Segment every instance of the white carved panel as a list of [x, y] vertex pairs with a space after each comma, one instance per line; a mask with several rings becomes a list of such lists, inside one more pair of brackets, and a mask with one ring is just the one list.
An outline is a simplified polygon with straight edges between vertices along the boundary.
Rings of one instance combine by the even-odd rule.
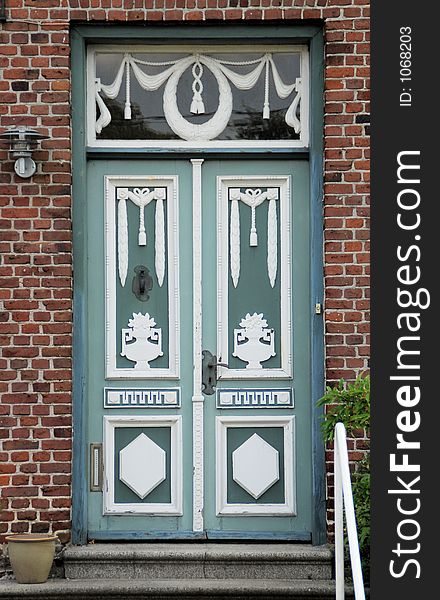
[[[179, 378], [179, 342], [180, 326], [179, 319], [178, 200], [177, 177], [167, 176], [107, 176], [105, 177], [106, 237], [106, 377], [110, 379], [169, 378]], [[147, 313], [134, 313], [127, 326], [118, 331], [116, 327], [117, 301], [117, 283], [125, 287], [129, 263], [128, 246], [129, 235], [136, 235], [137, 243], [141, 246], [153, 243], [146, 235], [144, 209], [151, 202], [155, 202], [154, 243], [155, 255], [155, 268], [158, 285], [162, 286], [166, 276], [168, 284], [168, 300], [169, 312], [168, 317], [169, 347], [168, 367], [155, 367], [154, 360], [163, 355], [162, 346], [162, 330], [165, 324], [156, 324], [154, 316]], [[129, 232], [126, 202], [131, 202], [139, 207], [139, 225], [136, 232]], [[122, 356], [133, 362], [132, 367], [117, 367], [117, 338], [122, 342]], [[164, 202], [167, 206], [167, 219], [165, 219]]]
[[233, 479], [247, 492], [256, 499], [263, 495], [270, 487], [279, 480], [279, 452], [257, 434], [254, 434], [232, 453], [232, 467]]
[[112, 389], [106, 388], [104, 391], [104, 408], [127, 408], [134, 407], [155, 408], [180, 407], [180, 389], [153, 389], [149, 388], [137, 389], [126, 389], [122, 388]]
[[[127, 416], [107, 416], [103, 417], [104, 425], [104, 471], [103, 514], [127, 514], [182, 515], [182, 482], [183, 478], [182, 443], [182, 417], [177, 415], [163, 415]], [[170, 473], [166, 472], [166, 452], [143, 433], [136, 437], [133, 441], [120, 451], [120, 472], [115, 474], [115, 432], [117, 428], [171, 428]], [[142, 499], [147, 498], [144, 502], [119, 503], [115, 501], [115, 476], [119, 478]], [[171, 485], [171, 499], [170, 503], [148, 502], [148, 494], [160, 484], [165, 478], [169, 478]]]
[[217, 391], [217, 408], [223, 409], [228, 408], [293, 408], [294, 404], [293, 399], [293, 393], [291, 389], [222, 389]]
[[[292, 377], [292, 357], [291, 268], [292, 264], [291, 247], [291, 191], [290, 176], [240, 177], [220, 175], [217, 179], [217, 219], [218, 225], [217, 248], [218, 261], [217, 266], [217, 352], [218, 362], [227, 363], [231, 354], [244, 362], [242, 367], [229, 368], [220, 366], [218, 372], [219, 379], [282, 379]], [[279, 280], [280, 297], [279, 304], [281, 331], [275, 331], [261, 313], [249, 311], [238, 324], [230, 323], [228, 303], [230, 280], [235, 289], [240, 283], [240, 244], [247, 243], [251, 246], [261, 244], [255, 222], [255, 210], [267, 210], [267, 262], [262, 266], [262, 277], [265, 269], [271, 288]], [[251, 207], [251, 220], [248, 234], [244, 239], [240, 230], [240, 202]], [[275, 346], [276, 338], [280, 349], [280, 367], [265, 367], [264, 362], [276, 355]], [[229, 348], [229, 333], [228, 326], [233, 328], [233, 348]]]
[[[216, 515], [221, 516], [251, 516], [296, 515], [296, 500], [295, 479], [296, 465], [294, 439], [295, 416], [268, 416], [225, 416], [216, 417]], [[243, 444], [233, 452], [232, 465], [232, 478], [255, 499], [259, 498], [282, 477], [279, 470], [279, 452], [258, 435], [258, 428], [269, 428], [272, 427], [283, 428], [283, 443], [284, 463], [281, 467], [284, 478], [284, 503], [266, 503], [262, 501], [257, 503], [228, 503], [228, 428], [250, 428], [256, 430]]]
[[[163, 114], [170, 128], [181, 140], [124, 140], [123, 145], [127, 147], [149, 146], [162, 147], [206, 147], [220, 145], [227, 147], [249, 146], [304, 147], [308, 145], [308, 91], [309, 81], [308, 50], [306, 46], [268, 46], [238, 47], [234, 44], [234, 50], [231, 46], [201, 47], [193, 46], [189, 54], [187, 46], [161, 47], [160, 52], [183, 53], [181, 57], [163, 61], [152, 57], [147, 61], [144, 55], [158, 50], [153, 47], [90, 46], [88, 53], [88, 92], [87, 103], [89, 144], [93, 146], [115, 145], [115, 140], [98, 140], [96, 136], [112, 122], [112, 116], [106, 100], [118, 98], [120, 91], [125, 94], [124, 120], [132, 121], [131, 81], [135, 81], [144, 95], [163, 89]], [[223, 140], [215, 141], [227, 126], [233, 110], [233, 98], [235, 89], [254, 94], [253, 90], [260, 80], [264, 80], [264, 91], [261, 95], [261, 120], [271, 118], [271, 100], [269, 92], [269, 81], [273, 82], [272, 94], [281, 99], [288, 99], [288, 107], [284, 116], [287, 126], [300, 135], [300, 139], [275, 141], [238, 140], [234, 141]], [[205, 114], [205, 108], [202, 78], [204, 72], [210, 73], [215, 80], [218, 94], [217, 108], [212, 116], [203, 123], [195, 124], [184, 117], [177, 101], [177, 89], [186, 70], [192, 73], [192, 97], [189, 109], [192, 114]], [[277, 67], [277, 52], [291, 52], [300, 54], [300, 76], [284, 82]], [[113, 73], [113, 81], [104, 83], [96, 74], [96, 56], [110, 50], [120, 54], [120, 63]], [[240, 60], [240, 52], [257, 55], [253, 60]], [[225, 57], [225, 53], [232, 53], [231, 58]]]
[[230, 261], [231, 275], [234, 287], [237, 287], [240, 273], [240, 227], [239, 204], [240, 199], [245, 204], [251, 208], [251, 220], [249, 238], [249, 244], [252, 248], [258, 246], [258, 235], [256, 227], [256, 208], [262, 204], [265, 200], [268, 200], [268, 220], [267, 243], [267, 269], [271, 287], [274, 287], [277, 273], [278, 246], [277, 233], [277, 214], [276, 201], [279, 197], [278, 188], [269, 188], [264, 192], [259, 188], [249, 188], [242, 192], [237, 188], [229, 188], [231, 204], [230, 243]]
[[147, 239], [145, 227], [145, 208], [152, 200], [156, 200], [155, 223], [155, 259], [156, 273], [159, 285], [162, 286], [165, 272], [165, 243], [164, 212], [163, 203], [166, 198], [166, 188], [155, 188], [151, 189], [146, 187], [133, 189], [125, 188], [117, 188], [118, 212], [118, 230], [117, 234], [118, 242], [118, 269], [121, 286], [125, 286], [128, 268], [128, 255], [129, 235], [127, 211], [127, 200], [132, 201], [139, 209], [138, 246], [147, 246]]
[[234, 347], [232, 355], [247, 363], [246, 369], [263, 369], [262, 363], [277, 355], [274, 348], [275, 336], [274, 329], [267, 327], [267, 321], [263, 318], [263, 314], [254, 313], [252, 316], [248, 313], [240, 322], [240, 329], [234, 329]]
[[122, 348], [121, 355], [124, 356], [129, 360], [135, 362], [134, 369], [145, 370], [150, 368], [150, 362], [163, 355], [162, 348], [162, 332], [161, 328], [155, 328], [156, 322], [147, 312], [144, 316], [142, 313], [133, 313], [133, 318], [128, 321], [128, 328], [122, 328]]
[[143, 432], [141, 434], [120, 451], [120, 468], [119, 479], [142, 499], [143, 499], [162, 482], [166, 479], [166, 452], [147, 436]]

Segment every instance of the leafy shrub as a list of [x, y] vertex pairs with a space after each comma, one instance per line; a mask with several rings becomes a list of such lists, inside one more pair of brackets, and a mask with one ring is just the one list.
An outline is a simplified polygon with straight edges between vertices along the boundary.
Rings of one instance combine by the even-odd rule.
[[360, 376], [353, 382], [347, 383], [341, 379], [335, 387], [327, 387], [324, 395], [318, 402], [318, 406], [326, 405], [327, 408], [322, 427], [323, 434], [326, 441], [332, 441], [334, 436], [334, 430], [336, 423], [341, 422], [345, 425], [348, 435], [350, 435], [357, 429], [369, 429], [370, 425], [370, 380], [369, 376], [364, 377]]
[[[323, 418], [322, 429], [325, 441], [332, 442], [334, 438], [334, 430], [337, 423], [342, 422], [345, 426], [349, 436], [359, 429], [370, 430], [370, 376], [360, 376], [353, 382], [348, 383], [341, 379], [335, 387], [327, 387], [325, 395], [318, 401], [318, 406], [326, 406], [326, 413]], [[353, 496], [355, 507], [359, 542], [365, 580], [369, 578], [370, 542], [370, 458], [368, 453], [359, 463], [355, 472], [352, 477]]]

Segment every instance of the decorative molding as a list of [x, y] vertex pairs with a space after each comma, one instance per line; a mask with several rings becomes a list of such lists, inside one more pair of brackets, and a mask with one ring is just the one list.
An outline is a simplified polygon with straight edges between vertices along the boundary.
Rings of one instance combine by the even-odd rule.
[[165, 240], [164, 221], [163, 202], [166, 198], [166, 190], [163, 188], [155, 188], [151, 190], [148, 188], [117, 188], [118, 212], [118, 256], [119, 262], [118, 267], [121, 284], [124, 288], [126, 279], [128, 266], [128, 222], [126, 201], [131, 200], [135, 205], [139, 207], [139, 221], [138, 242], [139, 246], [147, 246], [147, 239], [145, 227], [145, 208], [152, 200], [156, 200], [155, 235], [155, 262], [157, 279], [161, 287], [163, 283], [165, 266]]
[[[176, 62], [175, 70], [169, 78], [164, 90], [163, 103], [164, 115], [170, 127], [180, 138], [191, 141], [209, 141], [219, 136], [226, 127], [231, 116], [233, 107], [232, 92], [227, 80], [220, 67], [214, 59], [206, 56], [194, 55]], [[217, 110], [209, 120], [202, 124], [194, 124], [185, 119], [180, 112], [177, 103], [177, 88], [180, 78], [190, 65], [206, 65], [212, 73], [217, 81], [219, 92], [219, 102]], [[194, 95], [192, 105], [197, 104], [201, 106], [201, 104]]]
[[[243, 46], [239, 52], [260, 55], [254, 60], [236, 60], [240, 55], [236, 47], [232, 56], [231, 46], [193, 46], [189, 56], [187, 46], [169, 46], [160, 48], [160, 52], [187, 54], [181, 58], [167, 61], [142, 60], [137, 55], [158, 53], [158, 46], [91, 46], [88, 51], [88, 145], [105, 147], [120, 144], [121, 140], [99, 140], [95, 136], [111, 123], [111, 115], [104, 98], [116, 99], [121, 90], [125, 90], [124, 118], [129, 121], [132, 117], [131, 104], [131, 84], [133, 77], [146, 93], [158, 90], [164, 84], [163, 101], [164, 116], [173, 132], [179, 136], [177, 147], [191, 148], [200, 147], [239, 147], [244, 145], [250, 147], [306, 147], [308, 143], [308, 87], [308, 48], [304, 45], [285, 46], [260, 44], [256, 46]], [[216, 140], [226, 127], [232, 114], [233, 100], [232, 87], [245, 91], [252, 90], [262, 76], [264, 79], [264, 93], [262, 97], [262, 119], [270, 119], [269, 80], [273, 81], [275, 94], [281, 99], [290, 98], [285, 117], [285, 123], [301, 136], [298, 140]], [[202, 124], [192, 123], [182, 116], [177, 103], [177, 87], [183, 74], [187, 69], [192, 71], [192, 98], [190, 109], [191, 114], [201, 114], [205, 112], [202, 78], [204, 70], [210, 71], [217, 83], [219, 96], [217, 109], [212, 117]], [[121, 61], [113, 82], [106, 84], [96, 77], [96, 55], [107, 52], [120, 53]], [[280, 51], [300, 54], [300, 76], [290, 83], [283, 82], [277, 68], [277, 55]], [[122, 140], [124, 147], [176, 147], [176, 140], [152, 140]], [[231, 60], [225, 60], [224, 53], [231, 53]], [[240, 71], [240, 67], [248, 67], [246, 74]]]
[[[178, 176], [121, 176], [105, 176], [105, 192], [106, 272], [106, 378], [111, 379], [152, 379], [161, 379], [178, 378], [179, 374], [180, 323], [179, 318], [179, 253], [178, 230]], [[169, 310], [168, 321], [169, 343], [169, 366], [166, 368], [143, 365], [121, 368], [117, 367], [116, 348], [116, 339], [122, 334], [116, 331], [117, 295], [117, 272], [122, 286], [126, 279], [128, 268], [128, 226], [119, 227], [114, 215], [118, 211], [118, 220], [126, 214], [126, 209], [121, 209], [121, 204], [131, 199], [131, 195], [137, 199], [139, 207], [146, 202], [146, 198], [151, 197], [149, 201], [156, 200], [155, 236], [156, 260], [156, 272], [159, 284], [162, 285], [166, 276], [168, 277], [168, 296]], [[166, 198], [167, 204], [167, 219], [165, 224], [164, 219], [163, 202]], [[129, 339], [123, 336], [123, 348], [130, 348]], [[140, 217], [140, 233], [142, 233], [142, 221]], [[165, 238], [168, 246], [165, 252]], [[145, 239], [141, 235], [141, 243]]]
[[180, 408], [180, 388], [174, 389], [165, 389], [159, 388], [151, 389], [147, 388], [137, 389], [115, 388], [104, 388], [104, 408], [166, 408], [171, 407]]
[[[296, 515], [296, 500], [295, 483], [296, 463], [294, 441], [295, 431], [295, 416], [289, 416], [237, 416], [225, 417], [221, 416], [216, 418], [216, 516], [274, 516], [279, 515], [292, 516]], [[228, 503], [227, 498], [228, 472], [227, 433], [229, 428], [245, 428], [256, 428], [255, 432], [258, 436], [258, 428], [267, 428], [276, 427], [283, 428], [284, 446], [284, 463], [282, 467], [284, 472], [284, 503]], [[254, 489], [254, 493], [258, 496], [258, 492]]]
[[[244, 176], [217, 176], [217, 257], [217, 352], [218, 362], [229, 363], [229, 329], [228, 289], [230, 277], [235, 288], [238, 283], [240, 274], [239, 256], [237, 250], [240, 246], [240, 234], [233, 212], [238, 212], [238, 204], [246, 194], [240, 190], [258, 190], [252, 194], [256, 202], [268, 200], [268, 246], [267, 269], [270, 283], [275, 285], [275, 278], [280, 277], [280, 321], [282, 325], [280, 333], [280, 368], [263, 368], [254, 365], [241, 368], [218, 367], [218, 379], [283, 379], [292, 377], [292, 331], [291, 296], [291, 203], [290, 176], [269, 176], [264, 177]], [[280, 240], [276, 239], [278, 227], [275, 204], [279, 205]], [[233, 355], [241, 344], [234, 344]], [[280, 254], [280, 268], [278, 268], [278, 250]], [[231, 218], [229, 218], [229, 204], [231, 204]]]
[[121, 284], [124, 288], [128, 270], [128, 255], [129, 251], [128, 232], [128, 219], [126, 201], [128, 196], [122, 195], [118, 199], [118, 226], [117, 237], [118, 247], [117, 251], [118, 255], [118, 271]]
[[239, 194], [231, 195], [231, 206], [230, 229], [230, 266], [231, 276], [234, 287], [237, 287], [239, 281], [240, 273], [241, 250], [240, 247], [240, 233], [239, 198]]
[[277, 219], [276, 204], [275, 200], [278, 199], [278, 189], [268, 190], [268, 198], [269, 202], [268, 211], [267, 236], [267, 268], [271, 287], [274, 288], [277, 274], [278, 258], [278, 224]]
[[229, 188], [231, 204], [230, 229], [230, 261], [231, 275], [234, 287], [238, 285], [240, 270], [240, 232], [239, 199], [251, 208], [251, 223], [249, 239], [249, 244], [252, 248], [258, 246], [258, 238], [256, 226], [256, 208], [262, 204], [267, 198], [268, 202], [267, 251], [267, 262], [268, 274], [271, 286], [274, 287], [277, 273], [277, 257], [278, 253], [277, 230], [277, 222], [276, 205], [275, 200], [279, 200], [278, 188], [268, 188], [265, 192], [258, 188], [248, 188], [243, 192], [238, 188]]
[[165, 273], [165, 236], [164, 213], [164, 205], [165, 195], [161, 195], [156, 198], [155, 228], [155, 268], [159, 286], [161, 287], [163, 284]]
[[204, 530], [204, 403], [193, 399], [192, 431], [193, 435], [193, 531], [199, 532]]
[[234, 329], [234, 347], [232, 355], [247, 363], [246, 369], [263, 369], [261, 362], [264, 362], [276, 355], [275, 348], [275, 331], [267, 326], [267, 322], [262, 313], [250, 315], [248, 312], [240, 323], [240, 329]]
[[122, 328], [122, 347], [121, 356], [125, 356], [129, 360], [135, 362], [134, 368], [140, 370], [147, 370], [151, 368], [148, 363], [163, 355], [162, 346], [162, 329], [153, 327], [156, 323], [153, 317], [150, 317], [149, 313], [144, 314], [140, 313], [133, 313], [133, 318], [128, 321], [128, 328]]
[[233, 480], [249, 494], [255, 499], [258, 499], [276, 483], [280, 479], [279, 470], [279, 452], [262, 438], [258, 434], [254, 433], [232, 453], [232, 472]]
[[[248, 91], [255, 87], [259, 80], [261, 73], [265, 70], [265, 88], [262, 119], [270, 119], [269, 90], [269, 72], [271, 72], [276, 92], [279, 98], [284, 99], [296, 93], [285, 115], [286, 124], [299, 134], [301, 128], [301, 123], [296, 114], [301, 97], [301, 78], [297, 78], [292, 84], [285, 84], [281, 78], [271, 53], [266, 53], [254, 60], [229, 61], [198, 53], [175, 60], [157, 62], [140, 60], [133, 54], [126, 52], [123, 56], [114, 80], [111, 84], [103, 84], [99, 78], [95, 78], [95, 97], [100, 113], [95, 124], [95, 131], [99, 134], [111, 121], [111, 114], [104, 102], [102, 96], [114, 99], [118, 96], [125, 73], [125, 92], [126, 96], [124, 115], [125, 120], [131, 120], [130, 85], [130, 72], [133, 74], [141, 88], [148, 92], [155, 91], [166, 81], [163, 96], [163, 107], [165, 119], [170, 127], [180, 138], [191, 141], [209, 141], [219, 136], [227, 126], [233, 110], [233, 97], [230, 83], [240, 90]], [[204, 65], [216, 79], [219, 92], [218, 108], [212, 117], [203, 124], [194, 124], [183, 117], [178, 107], [177, 98], [177, 88], [182, 75], [188, 68], [192, 66], [193, 81], [192, 85], [193, 97], [190, 110], [195, 114], [201, 114], [205, 112], [202, 96], [203, 87], [200, 81]], [[140, 66], [147, 67], [162, 68], [161, 72], [152, 75], [145, 72]], [[232, 67], [252, 66], [252, 70], [245, 74], [235, 71]]]
[[126, 446], [119, 451], [119, 479], [140, 498], [143, 499], [148, 495], [161, 483], [167, 478], [166, 467], [166, 452], [147, 436], [143, 432]]
[[[178, 415], [156, 416], [107, 416], [103, 417], [104, 431], [104, 480], [103, 503], [103, 515], [110, 515], [137, 514], [144, 515], [172, 515], [179, 516], [183, 515], [182, 494], [183, 469], [182, 456], [182, 417]], [[171, 503], [150, 503], [146, 502], [132, 503], [115, 503], [115, 428], [140, 428], [165, 427], [171, 429], [171, 472], [167, 475], [171, 480]]]
[[192, 396], [193, 412], [193, 531], [203, 531], [204, 527], [203, 511], [204, 507], [204, 399], [202, 392], [202, 186], [202, 169], [203, 159], [191, 159], [192, 167], [193, 201], [193, 314], [193, 392]]
[[222, 389], [217, 391], [216, 404], [218, 409], [239, 408], [294, 408], [293, 394], [291, 389], [241, 389]]

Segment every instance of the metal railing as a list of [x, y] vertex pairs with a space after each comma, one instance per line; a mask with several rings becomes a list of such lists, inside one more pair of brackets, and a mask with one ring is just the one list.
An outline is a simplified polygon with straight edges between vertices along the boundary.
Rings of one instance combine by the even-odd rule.
[[337, 423], [335, 429], [334, 443], [335, 463], [335, 554], [336, 576], [336, 600], [344, 600], [345, 596], [344, 565], [344, 538], [343, 515], [345, 507], [346, 524], [350, 556], [352, 576], [354, 588], [355, 600], [365, 600], [365, 594], [361, 564], [353, 498], [349, 465], [345, 426], [341, 423]]

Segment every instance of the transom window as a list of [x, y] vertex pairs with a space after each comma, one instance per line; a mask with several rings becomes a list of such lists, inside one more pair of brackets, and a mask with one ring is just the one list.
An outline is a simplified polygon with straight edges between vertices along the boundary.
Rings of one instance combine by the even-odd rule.
[[92, 147], [203, 147], [308, 147], [308, 52], [306, 46], [193, 46], [187, 46], [90, 46], [88, 53], [88, 145]]

